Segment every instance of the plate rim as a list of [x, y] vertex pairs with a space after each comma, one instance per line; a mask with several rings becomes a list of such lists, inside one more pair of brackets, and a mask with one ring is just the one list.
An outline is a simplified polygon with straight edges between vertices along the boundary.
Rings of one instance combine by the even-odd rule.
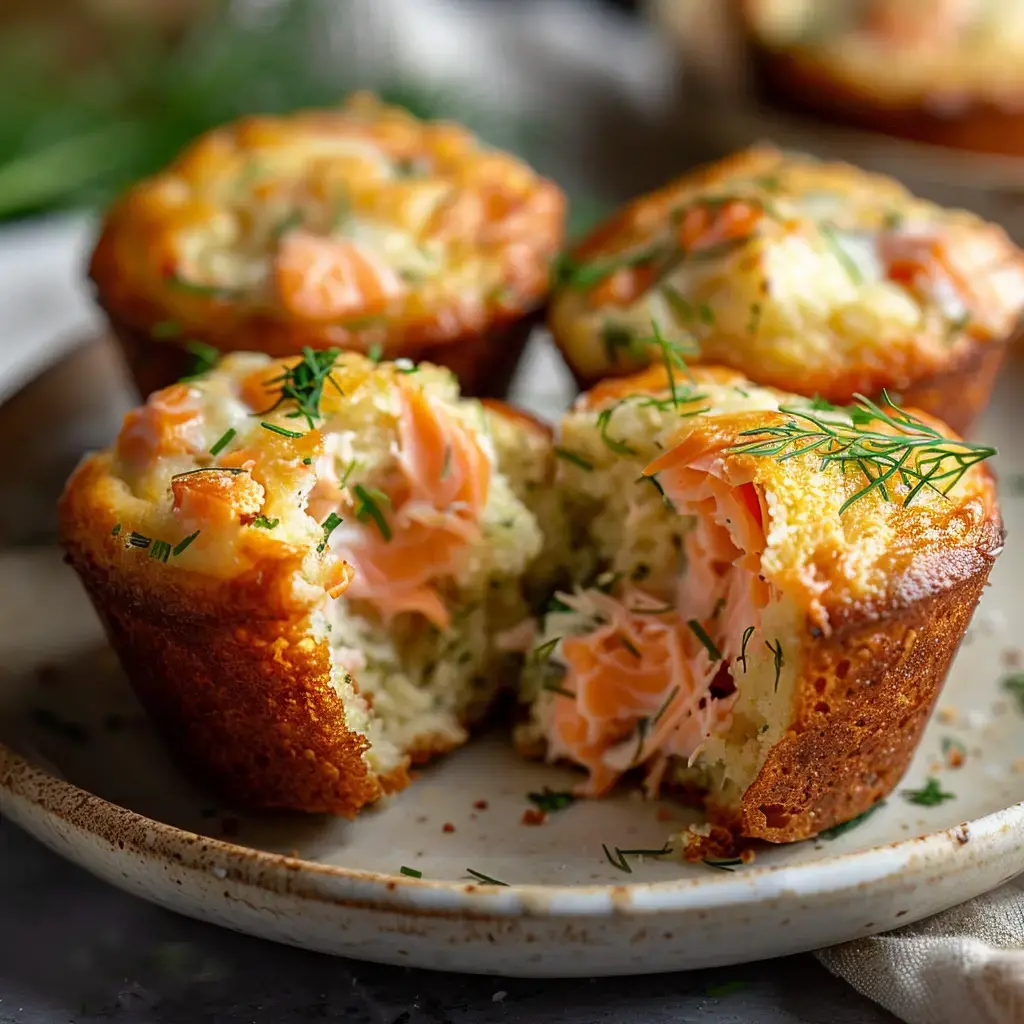
[[[871, 885], [889, 877], [947, 862], [961, 848], [995, 847], [1024, 827], [1024, 800], [946, 828], [805, 864], [750, 867], [739, 873], [648, 882], [601, 883], [584, 885], [512, 883], [499, 887], [478, 883], [384, 874], [278, 854], [192, 832], [112, 802], [51, 773], [0, 742], [0, 809], [17, 823], [27, 825], [6, 803], [23, 801], [46, 815], [106, 842], [120, 854], [174, 861], [179, 868], [206, 871], [227, 867], [234, 882], [274, 891], [266, 876], [294, 878], [298, 876], [341, 889], [330, 897], [338, 904], [375, 904], [376, 909], [429, 915], [438, 913], [506, 919], [533, 916], [589, 918], [677, 913], [756, 904], [786, 895], [808, 898]], [[289, 885], [289, 894], [316, 899], [324, 894], [315, 884], [308, 894]]]

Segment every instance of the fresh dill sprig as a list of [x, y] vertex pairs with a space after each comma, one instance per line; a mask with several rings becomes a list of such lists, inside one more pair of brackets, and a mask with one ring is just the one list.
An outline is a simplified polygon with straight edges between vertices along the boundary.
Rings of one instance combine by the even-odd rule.
[[390, 500], [384, 492], [374, 489], [369, 489], [360, 484], [355, 484], [354, 491], [360, 502], [355, 515], [359, 521], [364, 523], [371, 520], [375, 523], [383, 539], [389, 542], [392, 538], [392, 531], [380, 506], [382, 503], [390, 506]]
[[279, 525], [280, 519], [276, 518], [271, 519], [261, 514], [255, 517], [250, 525], [255, 528], [273, 530]]
[[323, 537], [317, 548], [318, 553], [322, 553], [325, 549], [332, 533], [344, 520], [334, 512], [331, 512], [321, 525], [323, 533]]
[[704, 647], [708, 654], [711, 661], [716, 662], [722, 659], [721, 653], [712, 639], [698, 620], [691, 619], [686, 622], [689, 628]]
[[744, 674], [747, 670], [746, 649], [749, 641], [756, 630], [754, 625], [746, 627], [742, 636], [741, 649], [741, 653], [736, 660], [742, 663]]
[[229, 428], [225, 432], [209, 449], [209, 454], [216, 457], [223, 449], [228, 446], [236, 435], [236, 430], [233, 428]]
[[[860, 395], [855, 395], [856, 405], [848, 408], [849, 422], [824, 418], [807, 409], [781, 408], [790, 419], [781, 425], [756, 428], [742, 432], [739, 436], [752, 438], [728, 448], [729, 453], [769, 457], [781, 462], [803, 454], [816, 454], [820, 459], [820, 471], [837, 464], [844, 473], [850, 467], [860, 471], [867, 483], [843, 503], [839, 510], [841, 514], [857, 501], [876, 490], [885, 501], [896, 501], [906, 507], [926, 488], [946, 496], [971, 467], [997, 454], [995, 448], [947, 438], [937, 430], [899, 407], [883, 391], [880, 405]], [[908, 490], [899, 502], [890, 489], [894, 481], [900, 481]], [[879, 421], [892, 429], [891, 433], [868, 429], [870, 424]]]
[[937, 806], [948, 800], [956, 799], [955, 794], [946, 792], [942, 788], [938, 780], [930, 776], [922, 788], [915, 790], [903, 790], [902, 795], [908, 802], [922, 806]]
[[339, 349], [315, 350], [305, 346], [301, 360], [278, 376], [267, 381], [268, 386], [278, 385], [280, 394], [272, 406], [257, 415], [264, 416], [274, 411], [284, 403], [290, 401], [295, 403], [296, 408], [287, 414], [289, 418], [304, 418], [311, 430], [321, 417], [320, 406], [325, 385], [329, 382], [340, 395], [341, 390], [331, 373], [340, 354]]
[[643, 856], [658, 857], [668, 855], [671, 851], [671, 846], [667, 842], [661, 849], [624, 849], [614, 846], [614, 856], [607, 845], [602, 842], [602, 849], [608, 862], [614, 867], [626, 873], [632, 873], [632, 869], [626, 858], [632, 856]]
[[672, 406], [678, 408], [680, 400], [680, 396], [677, 390], [675, 371], [680, 369], [690, 380], [691, 384], [696, 384], [682, 354], [693, 355], [697, 354], [697, 348], [693, 344], [677, 341], [671, 341], [664, 337], [657, 322], [651, 319], [652, 335], [651, 341], [660, 349], [669, 384]]
[[526, 798], [540, 810], [546, 813], [553, 813], [565, 809], [577, 800], [575, 796], [571, 791], [555, 791], [545, 786], [541, 791], [528, 793]]
[[776, 638], [774, 647], [769, 641], [765, 641], [765, 645], [769, 651], [773, 653], [775, 674], [774, 689], [777, 692], [780, 680], [781, 671], [784, 665], [784, 658], [782, 645], [780, 639]]
[[467, 868], [466, 871], [471, 877], [486, 884], [505, 887], [508, 887], [509, 883], [502, 881], [470, 868]]
[[572, 451], [561, 446], [556, 445], [553, 449], [554, 454], [558, 458], [571, 463], [579, 468], [589, 472], [594, 470], [594, 465], [582, 456]]

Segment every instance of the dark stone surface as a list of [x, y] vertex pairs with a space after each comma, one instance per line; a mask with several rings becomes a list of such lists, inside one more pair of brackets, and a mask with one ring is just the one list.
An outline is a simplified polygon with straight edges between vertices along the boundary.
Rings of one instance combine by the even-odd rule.
[[257, 940], [183, 918], [113, 889], [60, 859], [8, 822], [0, 822], [0, 1024], [86, 1024], [95, 1020], [129, 1024], [220, 1024], [301, 1024], [308, 1021], [342, 1021], [346, 1024], [671, 1024], [745, 1022], [761, 1024], [882, 1024], [893, 1020], [830, 975], [809, 956], [719, 970], [631, 979], [539, 981], [438, 974], [335, 959]]

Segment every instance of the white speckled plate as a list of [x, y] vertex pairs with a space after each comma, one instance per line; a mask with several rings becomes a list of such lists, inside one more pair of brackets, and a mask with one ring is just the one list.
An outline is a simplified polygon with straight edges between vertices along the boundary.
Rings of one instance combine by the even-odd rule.
[[[501, 733], [482, 738], [423, 774], [409, 790], [353, 823], [297, 817], [249, 817], [219, 806], [174, 769], [124, 683], [78, 584], [55, 549], [0, 553], [0, 810], [55, 850], [116, 885], [177, 911], [261, 936], [345, 956], [442, 969], [535, 976], [624, 974], [693, 968], [792, 953], [892, 928], [962, 902], [1024, 871], [1024, 712], [999, 683], [1016, 665], [1024, 630], [1024, 604], [1019, 599], [1024, 550], [1016, 535], [1024, 520], [1024, 452], [1019, 443], [1017, 397], [1024, 392], [1024, 366], [1010, 366], [979, 434], [1003, 446], [1004, 512], [1011, 536], [911, 771], [883, 809], [838, 838], [758, 851], [755, 863], [730, 871], [653, 859], [633, 859], [631, 875], [613, 868], [601, 847], [655, 848], [688, 812], [627, 798], [571, 806], [537, 827], [522, 823], [527, 791], [569, 784], [569, 772], [517, 760]], [[559, 402], [557, 367], [537, 348], [521, 392], [535, 408]], [[933, 775], [953, 798], [937, 807], [915, 807], [900, 794]], [[952, 741], [967, 754], [961, 768], [947, 768], [943, 749]], [[468, 868], [509, 883], [501, 889], [472, 882]], [[420, 880], [401, 875], [403, 865], [423, 872]]]

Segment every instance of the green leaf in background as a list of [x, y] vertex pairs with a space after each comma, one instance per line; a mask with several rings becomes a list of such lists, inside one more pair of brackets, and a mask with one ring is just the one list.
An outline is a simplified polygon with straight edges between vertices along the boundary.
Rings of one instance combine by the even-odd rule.
[[[0, 83], [4, 96], [0, 128], [0, 220], [64, 207], [103, 205], [127, 185], [162, 168], [199, 133], [248, 113], [281, 113], [305, 107], [336, 105], [350, 91], [363, 87], [340, 50], [325, 51], [325, 40], [344, 40], [359, 35], [338, 30], [344, 7], [315, 0], [292, 0], [241, 24], [231, 17], [232, 4], [218, 3], [184, 29], [172, 43], [138, 21], [102, 23], [104, 58], [68, 71], [54, 34], [41, 29], [31, 33], [4, 31], [0, 44]], [[531, 160], [543, 142], [542, 127], [473, 102], [449, 86], [400, 79], [377, 87], [380, 96], [424, 118], [450, 118], [461, 121], [486, 140]]]

